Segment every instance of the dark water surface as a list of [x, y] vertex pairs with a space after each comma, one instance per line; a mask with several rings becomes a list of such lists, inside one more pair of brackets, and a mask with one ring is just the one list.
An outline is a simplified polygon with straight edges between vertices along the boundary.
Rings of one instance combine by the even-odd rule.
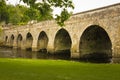
[[99, 54], [96, 58], [96, 56], [92, 56], [91, 58], [86, 58], [86, 60], [76, 59], [71, 59], [70, 56], [70, 52], [68, 51], [63, 51], [59, 53], [57, 52], [56, 54], [52, 54], [44, 52], [40, 52], [39, 50], [39, 52], [35, 52], [28, 50], [15, 49], [6, 47], [0, 47], [0, 58], [21, 58], [36, 59], [54, 59], [55, 60], [60, 59], [67, 60], [82, 61], [88, 62], [103, 63], [108, 63], [112, 61], [110, 61], [111, 59], [116, 63], [120, 63], [120, 56], [119, 56], [112, 58], [107, 58], [109, 59], [105, 58], [106, 59], [99, 58], [97, 59], [98, 56], [100, 56]]
[[15, 49], [6, 47], [0, 47], [0, 58], [26, 58], [33, 59], [31, 58], [42, 59], [63, 59], [68, 60], [71, 58], [69, 57], [65, 57], [68, 55], [59, 55], [46, 53], [40, 52], [35, 52], [28, 50]]

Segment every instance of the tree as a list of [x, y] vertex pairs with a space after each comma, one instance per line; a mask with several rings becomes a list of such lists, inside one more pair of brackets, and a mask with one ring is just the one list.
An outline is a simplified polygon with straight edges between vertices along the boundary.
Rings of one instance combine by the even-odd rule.
[[[64, 22], [69, 19], [72, 13], [70, 11], [69, 13], [67, 9], [70, 8], [74, 9], [74, 8], [73, 4], [71, 0], [47, 0], [50, 5], [56, 7], [58, 7], [62, 9], [61, 14], [59, 15], [56, 14], [56, 19], [55, 19], [60, 26], [64, 26]], [[42, 0], [44, 1], [46, 0]]]
[[5, 21], [7, 24], [8, 20], [8, 14], [6, 4], [4, 0], [3, 0], [1, 1], [0, 2], [0, 22]]
[[39, 12], [39, 18], [36, 19], [39, 21], [41, 21], [53, 19], [52, 12], [53, 11], [49, 4], [48, 5], [45, 1], [41, 3], [34, 3], [38, 0], [23, 0], [24, 3], [28, 3], [26, 4], [30, 6], [30, 9], [34, 10], [38, 10]]
[[50, 4], [49, 6], [46, 2], [42, 3], [37, 3], [34, 7], [39, 10], [40, 14], [39, 22], [40, 21], [41, 21], [53, 19], [52, 15], [52, 11], [54, 11], [50, 8]]
[[11, 5], [7, 5], [8, 12], [9, 16], [9, 18], [8, 22], [13, 24], [14, 25], [18, 24], [21, 20], [22, 15], [20, 9], [19, 11], [19, 7]]
[[29, 19], [30, 20], [29, 16], [25, 14], [28, 10], [29, 9], [25, 6], [19, 5], [15, 6], [17, 7], [18, 10], [19, 8], [19, 12], [21, 17], [19, 18], [21, 18], [19, 24], [18, 22], [19, 25], [28, 23]]
[[[74, 7], [71, 0], [42, 0], [42, 2], [36, 3], [37, 0], [19, 0], [22, 1], [25, 3], [26, 3], [31, 7], [39, 9], [42, 13], [42, 11], [45, 12], [47, 10], [48, 6], [58, 7], [62, 9], [62, 10], [60, 15], [56, 15], [56, 19], [55, 19], [60, 26], [64, 26], [64, 22], [68, 19], [69, 19], [69, 18], [71, 14], [71, 12], [67, 12], [69, 11], [66, 9], [70, 8], [74, 9]], [[41, 4], [46, 4], [44, 6], [40, 7]]]
[[24, 18], [25, 17], [29, 16], [28, 17], [29, 22], [31, 20], [38, 20], [39, 16], [39, 11], [38, 10], [33, 8], [30, 8], [26, 10], [24, 14]]
[[8, 23], [10, 23], [14, 25], [18, 25], [23, 24], [28, 22], [25, 20], [28, 20], [24, 17], [24, 13], [29, 9], [27, 7], [19, 5], [14, 6], [12, 5], [7, 5], [7, 9], [9, 17], [8, 19]]

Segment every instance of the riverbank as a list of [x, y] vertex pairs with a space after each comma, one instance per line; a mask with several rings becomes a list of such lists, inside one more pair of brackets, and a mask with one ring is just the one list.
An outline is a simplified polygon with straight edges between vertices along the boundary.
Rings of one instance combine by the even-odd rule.
[[76, 62], [72, 61], [58, 60], [47, 60], [39, 59], [41, 60], [31, 59], [16, 59], [0, 58], [0, 80], [49, 80], [47, 79], [52, 80], [119, 80], [120, 78], [120, 64], [102, 64], [84, 63]]

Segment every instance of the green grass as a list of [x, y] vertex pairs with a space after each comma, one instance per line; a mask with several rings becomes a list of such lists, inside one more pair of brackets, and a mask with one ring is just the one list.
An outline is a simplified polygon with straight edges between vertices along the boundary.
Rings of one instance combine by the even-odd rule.
[[120, 64], [101, 64], [83, 63], [71, 61], [57, 60], [41, 60], [23, 59], [10, 59], [0, 58], [0, 80], [120, 80]]

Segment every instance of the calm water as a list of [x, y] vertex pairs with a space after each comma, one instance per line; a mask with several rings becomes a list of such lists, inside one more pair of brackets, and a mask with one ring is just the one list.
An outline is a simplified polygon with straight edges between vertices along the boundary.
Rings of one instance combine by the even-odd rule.
[[[0, 57], [3, 58], [26, 58], [33, 59], [31, 58], [42, 59], [67, 59], [67, 60], [71, 58], [67, 55], [55, 55], [47, 53], [37, 52], [30, 51], [18, 49], [14, 49], [5, 47], [0, 47]], [[67, 56], [67, 57], [66, 58], [66, 56]]]
[[[82, 61], [78, 59], [72, 59], [71, 60], [69, 51], [65, 52], [67, 51], [62, 51], [65, 53], [60, 54], [62, 53], [59, 54], [58, 52], [56, 56], [56, 54], [52, 54], [39, 52], [27, 51], [28, 50], [15, 49], [4, 47], [0, 47], [0, 58], [24, 58], [35, 59], [33, 58], [38, 59], [56, 59], [54, 60], [59, 59], [69, 60]], [[117, 57], [114, 57], [113, 60], [115, 63], [120, 63], [120, 56], [117, 55]], [[100, 63], [103, 62], [103, 63], [106, 62], [102, 60], [104, 59], [99, 59], [101, 60]], [[97, 60], [98, 63], [100, 61], [98, 60]], [[96, 60], [94, 61], [96, 62]], [[89, 62], [91, 62], [90, 60]]]

